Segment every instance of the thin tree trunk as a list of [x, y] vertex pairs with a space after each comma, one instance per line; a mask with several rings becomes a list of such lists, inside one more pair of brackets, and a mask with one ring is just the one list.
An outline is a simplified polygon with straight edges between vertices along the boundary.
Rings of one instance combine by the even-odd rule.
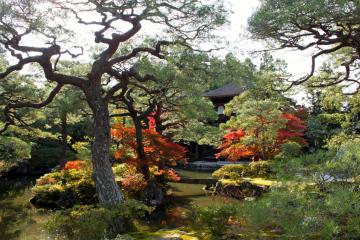
[[96, 184], [96, 188], [100, 204], [105, 205], [114, 205], [120, 203], [124, 201], [124, 197], [117, 183], [116, 183], [109, 157], [110, 153], [110, 124], [109, 113], [108, 109], [107, 102], [101, 98], [95, 99], [91, 97], [95, 96], [99, 96], [96, 94], [91, 94], [88, 101], [94, 115], [94, 133], [95, 139], [92, 146], [92, 154], [93, 176], [94, 180]]
[[65, 112], [61, 114], [61, 129], [62, 147], [62, 153], [60, 165], [63, 168], [65, 165], [67, 161], [66, 157], [67, 151], [67, 138], [68, 134], [67, 129], [67, 113]]
[[146, 157], [145, 150], [144, 152], [143, 135], [142, 130], [141, 121], [135, 117], [133, 117], [133, 121], [135, 126], [136, 136], [136, 149], [138, 161], [138, 167], [144, 176], [145, 180], [150, 180], [150, 174], [148, 161]]
[[[154, 115], [155, 123], [155, 128], [156, 132], [162, 135], [163, 129], [161, 117], [162, 110], [162, 106], [159, 102], [156, 107], [156, 110]], [[160, 159], [158, 166], [159, 170], [164, 170], [165, 168], [165, 161], [162, 159]]]
[[195, 159], [198, 160], [200, 159], [199, 146], [195, 141]]
[[160, 103], [158, 103], [156, 109], [155, 116], [154, 114], [155, 124], [155, 128], [156, 132], [159, 132], [157, 133], [162, 134], [163, 130], [162, 121], [161, 119], [162, 107]]
[[267, 160], [266, 151], [266, 145], [264, 141], [263, 141], [261, 146], [262, 152], [262, 160]]

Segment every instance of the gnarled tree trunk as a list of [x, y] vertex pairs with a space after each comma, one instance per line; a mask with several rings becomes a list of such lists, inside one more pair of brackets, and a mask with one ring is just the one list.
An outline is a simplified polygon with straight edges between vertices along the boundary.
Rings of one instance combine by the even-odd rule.
[[148, 163], [144, 149], [143, 136], [141, 122], [141, 121], [135, 117], [132, 118], [135, 126], [136, 140], [136, 149], [138, 161], [138, 167], [141, 172], [144, 176], [145, 180], [149, 181], [150, 177], [149, 165]]
[[100, 94], [93, 94], [89, 93], [91, 94], [87, 94], [88, 101], [94, 115], [94, 133], [95, 139], [92, 146], [92, 154], [93, 176], [95, 182], [99, 200], [100, 204], [105, 205], [114, 205], [123, 202], [124, 198], [119, 186], [116, 182], [115, 179], [109, 157], [110, 153], [110, 121], [109, 117], [108, 104], [102, 97], [98, 97]]

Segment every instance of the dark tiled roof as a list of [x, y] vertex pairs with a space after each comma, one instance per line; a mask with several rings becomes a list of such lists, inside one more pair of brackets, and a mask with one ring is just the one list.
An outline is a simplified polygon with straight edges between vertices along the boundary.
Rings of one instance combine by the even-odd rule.
[[216, 89], [205, 92], [203, 96], [211, 98], [220, 97], [229, 97], [236, 96], [243, 92], [244, 90], [245, 89], [241, 87], [238, 85], [232, 84], [228, 84], [224, 86]]

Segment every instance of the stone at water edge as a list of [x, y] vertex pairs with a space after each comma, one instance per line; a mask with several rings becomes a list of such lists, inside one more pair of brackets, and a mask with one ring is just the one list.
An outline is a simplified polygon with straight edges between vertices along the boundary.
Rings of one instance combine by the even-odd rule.
[[150, 182], [146, 188], [141, 192], [141, 201], [148, 205], [156, 207], [161, 205], [163, 203], [164, 199], [164, 190], [157, 184], [153, 182]]

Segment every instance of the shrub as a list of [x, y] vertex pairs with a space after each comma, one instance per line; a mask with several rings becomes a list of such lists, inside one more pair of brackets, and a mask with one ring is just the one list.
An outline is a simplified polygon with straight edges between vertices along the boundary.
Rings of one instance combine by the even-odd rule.
[[[41, 138], [40, 138], [32, 145], [31, 150], [31, 166], [33, 166], [36, 168], [40, 168], [44, 167], [49, 168], [56, 166], [60, 161], [62, 156], [62, 147], [60, 142], [51, 139]], [[68, 151], [68, 155], [72, 153], [72, 151]], [[69, 157], [73, 157], [71, 156], [66, 156]]]
[[81, 159], [90, 160], [91, 158], [91, 144], [88, 142], [75, 142], [72, 146], [72, 147], [76, 152], [76, 156]]
[[137, 172], [137, 170], [135, 166], [128, 164], [124, 163], [122, 164], [118, 164], [113, 167], [113, 170], [118, 182], [119, 182], [121, 187], [128, 193], [133, 194], [135, 194], [139, 192], [144, 189], [147, 185], [147, 183], [144, 178], [143, 174]]
[[354, 191], [350, 188], [339, 188], [333, 189], [331, 193], [325, 194], [317, 193], [314, 188], [305, 188], [300, 185], [296, 187], [275, 189], [256, 202], [247, 202], [241, 209], [242, 215], [246, 220], [252, 231], [266, 231], [277, 232], [282, 238], [287, 239], [291, 238], [296, 239], [356, 239], [360, 233], [360, 207], [358, 203], [360, 200], [360, 193]]
[[344, 181], [352, 181], [356, 177], [360, 175], [360, 139], [354, 139], [344, 143], [339, 149], [336, 154], [335, 158], [332, 160], [327, 162], [326, 166], [328, 171], [328, 174], [332, 176], [334, 179]]
[[221, 205], [215, 207], [195, 208], [193, 212], [194, 216], [193, 216], [195, 227], [196, 228], [202, 227], [209, 231], [214, 237], [218, 237], [223, 235], [228, 232], [230, 226], [236, 222], [236, 217], [238, 213], [237, 206], [233, 205]]
[[278, 177], [286, 177], [280, 187], [276, 188], [255, 202], [247, 203], [241, 208], [242, 216], [248, 223], [253, 232], [267, 231], [276, 232], [284, 239], [357, 239], [360, 234], [360, 193], [357, 178], [360, 174], [360, 153], [359, 148], [360, 140], [353, 139], [343, 143], [336, 151], [320, 151], [299, 157], [286, 159], [277, 159]]
[[122, 177], [119, 182], [120, 182], [121, 187], [127, 192], [130, 193], [137, 193], [144, 189], [147, 185], [147, 183], [145, 180], [143, 175], [139, 173], [134, 174], [136, 175], [130, 175]]
[[[36, 180], [36, 185], [32, 188], [35, 195], [32, 201], [33, 204], [38, 207], [51, 208], [67, 208], [71, 207], [75, 204], [92, 204], [97, 202], [95, 187], [95, 184], [92, 178], [92, 172], [86, 161], [69, 161], [65, 167], [66, 169], [54, 171], [44, 175]], [[126, 194], [134, 196], [143, 190], [148, 185], [141, 173], [137, 173], [136, 167], [128, 164], [118, 164], [112, 168], [113, 170], [117, 181]]]
[[95, 184], [91, 177], [91, 172], [89, 169], [79, 170], [72, 169], [68, 170], [61, 170], [52, 172], [44, 175], [38, 179], [37, 178], [36, 184], [32, 189], [35, 194], [34, 198], [30, 201], [37, 207], [50, 208], [56, 208], [71, 207], [75, 204], [91, 204], [97, 201], [95, 188]]
[[299, 143], [295, 142], [285, 142], [281, 147], [281, 152], [278, 154], [281, 154], [284, 158], [289, 157], [296, 157], [300, 156], [302, 148], [302, 147]]
[[84, 168], [85, 166], [85, 161], [81, 160], [74, 160], [72, 161], [67, 161], [64, 167], [65, 170], [80, 170]]
[[0, 136], [0, 161], [3, 161], [7, 163], [16, 163], [30, 158], [31, 154], [31, 147], [29, 143], [25, 142], [18, 138], [14, 137], [10, 137]]
[[251, 162], [248, 167], [249, 167], [248, 174], [247, 174], [248, 176], [261, 177], [269, 177], [271, 172], [270, 165], [268, 161], [258, 161], [254, 162]]
[[57, 211], [47, 223], [46, 228], [57, 238], [65, 237], [70, 240], [86, 240], [90, 239], [94, 240], [103, 239], [106, 237], [115, 237], [119, 232], [114, 230], [114, 223], [121, 221], [122, 231], [128, 230], [132, 228], [130, 219], [137, 217], [141, 217], [152, 209], [139, 202], [132, 200], [110, 208], [105, 208], [94, 206], [76, 206], [70, 209], [59, 211]]
[[226, 179], [239, 180], [243, 177], [269, 177], [271, 172], [270, 170], [270, 166], [269, 162], [265, 161], [255, 161], [257, 162], [252, 162], [248, 165], [242, 164], [236, 164], [226, 165], [217, 170], [212, 174], [214, 178], [222, 179]]

